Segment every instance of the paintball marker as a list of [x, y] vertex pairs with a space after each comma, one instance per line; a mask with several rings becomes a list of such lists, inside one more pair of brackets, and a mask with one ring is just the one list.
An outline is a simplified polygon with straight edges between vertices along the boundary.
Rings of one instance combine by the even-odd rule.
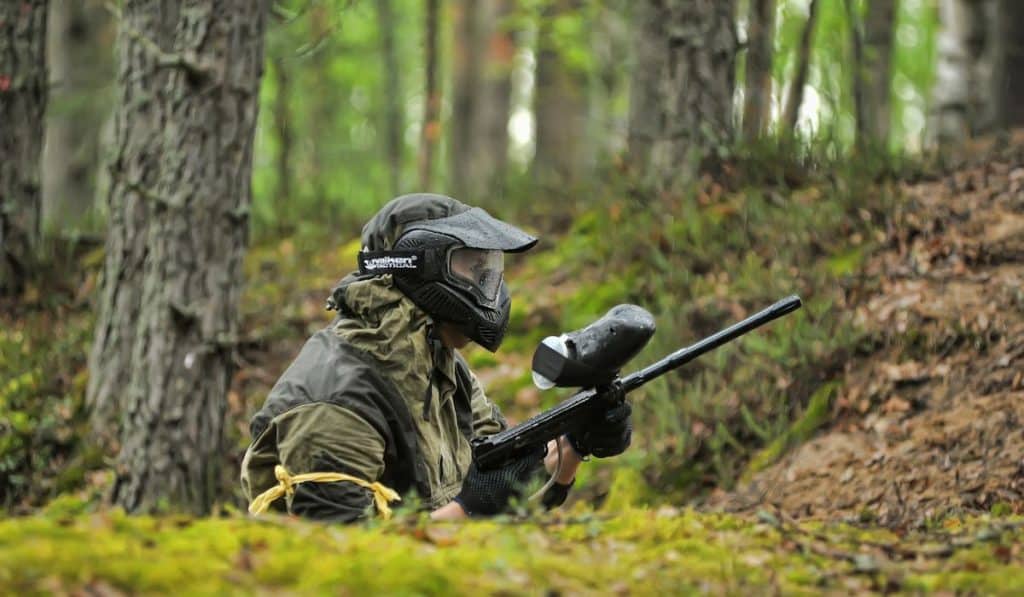
[[755, 314], [691, 345], [683, 348], [640, 370], [620, 378], [619, 369], [642, 349], [653, 335], [655, 328], [654, 319], [646, 310], [634, 305], [618, 305], [598, 320], [580, 330], [544, 340], [534, 354], [533, 365], [534, 382], [543, 389], [557, 386], [585, 388], [556, 406], [535, 416], [520, 424], [489, 436], [475, 438], [472, 443], [474, 461], [482, 469], [494, 468], [510, 462], [536, 446], [575, 430], [593, 411], [610, 408], [616, 400], [623, 400], [626, 394], [716, 348], [763, 325], [800, 308], [801, 300], [795, 295], [783, 299]]

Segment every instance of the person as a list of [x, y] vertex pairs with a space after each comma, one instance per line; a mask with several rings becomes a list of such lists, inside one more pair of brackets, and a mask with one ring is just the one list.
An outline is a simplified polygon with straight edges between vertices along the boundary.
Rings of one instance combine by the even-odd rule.
[[579, 435], [541, 447], [505, 467], [481, 471], [473, 464], [470, 440], [508, 427], [499, 409], [486, 396], [480, 383], [458, 351], [472, 341], [493, 352], [499, 348], [508, 327], [511, 301], [503, 273], [504, 254], [528, 251], [538, 240], [521, 230], [447, 196], [421, 193], [394, 198], [363, 227], [357, 271], [343, 278], [331, 293], [327, 307], [338, 312], [333, 322], [313, 335], [271, 390], [263, 406], [250, 421], [251, 442], [242, 462], [241, 483], [252, 512], [269, 508], [319, 520], [350, 522], [388, 508], [387, 501], [413, 492], [435, 520], [501, 513], [532, 477], [558, 472], [541, 500], [548, 509], [564, 502], [581, 461], [590, 454], [603, 458], [623, 452], [631, 441], [629, 404], [595, 415]]

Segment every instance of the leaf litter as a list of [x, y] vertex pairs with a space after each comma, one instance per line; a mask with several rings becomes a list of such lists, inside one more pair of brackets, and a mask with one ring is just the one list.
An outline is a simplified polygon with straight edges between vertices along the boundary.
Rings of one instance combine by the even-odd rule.
[[891, 216], [882, 248], [869, 258], [861, 274], [846, 287], [847, 304], [854, 306], [853, 317], [865, 334], [860, 350], [844, 366], [841, 391], [833, 402], [830, 427], [816, 438], [796, 448], [731, 493], [712, 496], [711, 505], [734, 513], [772, 507], [794, 519], [871, 522], [895, 529], [923, 529], [939, 520], [989, 513], [1024, 513], [1024, 284], [1024, 144], [1018, 143], [915, 184], [903, 183], [903, 199]]

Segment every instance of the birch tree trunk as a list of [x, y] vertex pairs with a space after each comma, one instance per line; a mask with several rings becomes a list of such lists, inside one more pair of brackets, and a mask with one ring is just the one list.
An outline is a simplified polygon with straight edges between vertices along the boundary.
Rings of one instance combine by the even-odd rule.
[[504, 183], [508, 153], [508, 124], [510, 113], [512, 64], [515, 53], [514, 39], [505, 22], [514, 4], [509, 0], [463, 0], [456, 6], [453, 104], [450, 161], [450, 178], [452, 190], [456, 197], [466, 197], [467, 201], [487, 204], [488, 198], [500, 193]]
[[583, 18], [576, 13], [583, 7], [581, 0], [553, 0], [546, 8], [538, 30], [534, 107], [536, 125], [533, 175], [538, 184], [548, 187], [570, 185], [580, 180], [586, 165], [585, 141], [587, 114], [587, 76], [580, 66], [569, 62], [554, 30], [556, 20], [566, 18]]
[[857, 128], [867, 135], [867, 141], [877, 148], [886, 149], [889, 141], [891, 118], [891, 70], [894, 33], [896, 24], [898, 0], [869, 0], [867, 13], [864, 26], [864, 64], [860, 71], [862, 91], [864, 125]]
[[120, 99], [117, 118], [118, 153], [111, 168], [116, 174], [111, 195], [111, 229], [103, 306], [92, 363], [100, 372], [97, 394], [120, 408], [123, 417], [113, 501], [130, 512], [149, 512], [167, 508], [205, 513], [213, 499], [222, 445], [223, 418], [237, 332], [236, 313], [247, 234], [253, 140], [263, 59], [265, 3], [248, 0], [197, 0], [182, 8], [175, 1], [129, 0], [124, 3], [121, 39]]
[[645, 182], [658, 188], [671, 188], [687, 182], [731, 144], [733, 138], [732, 101], [735, 82], [734, 65], [737, 43], [734, 21], [735, 5], [733, 1], [691, 0], [644, 0], [638, 7], [636, 46], [637, 65], [634, 73], [630, 112], [629, 157], [631, 164]]
[[21, 292], [30, 274], [40, 235], [41, 203], [40, 159], [45, 124], [44, 119], [48, 95], [48, 79], [46, 59], [47, 0], [23, 0], [0, 2], [0, 295], [13, 295]]
[[135, 0], [124, 3], [119, 23], [117, 97], [114, 119], [114, 140], [107, 169], [110, 176], [105, 202], [109, 221], [95, 335], [89, 361], [90, 372], [86, 398], [91, 411], [92, 426], [99, 439], [107, 441], [117, 437], [130, 374], [135, 368], [134, 347], [142, 299], [143, 267], [149, 249], [147, 235], [162, 159], [162, 134], [165, 121], [165, 87], [170, 69], [160, 66], [161, 56], [171, 50], [178, 8], [177, 0]]
[[773, 44], [774, 42], [775, 0], [750, 0], [747, 35], [747, 47], [743, 117], [743, 135], [749, 142], [762, 136], [771, 117]]

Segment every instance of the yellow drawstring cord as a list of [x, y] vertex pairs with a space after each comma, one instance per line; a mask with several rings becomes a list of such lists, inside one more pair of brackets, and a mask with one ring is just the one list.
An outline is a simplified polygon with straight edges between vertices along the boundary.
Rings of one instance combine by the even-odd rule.
[[378, 482], [371, 483], [359, 478], [342, 473], [326, 472], [303, 473], [296, 475], [290, 475], [282, 465], [276, 465], [274, 471], [279, 484], [263, 492], [252, 501], [248, 509], [250, 514], [260, 514], [265, 513], [273, 502], [285, 495], [292, 495], [294, 491], [294, 485], [308, 481], [317, 482], [329, 482], [348, 481], [370, 490], [373, 494], [376, 508], [380, 515], [385, 519], [390, 519], [392, 512], [388, 504], [392, 501], [402, 501], [398, 493]]

